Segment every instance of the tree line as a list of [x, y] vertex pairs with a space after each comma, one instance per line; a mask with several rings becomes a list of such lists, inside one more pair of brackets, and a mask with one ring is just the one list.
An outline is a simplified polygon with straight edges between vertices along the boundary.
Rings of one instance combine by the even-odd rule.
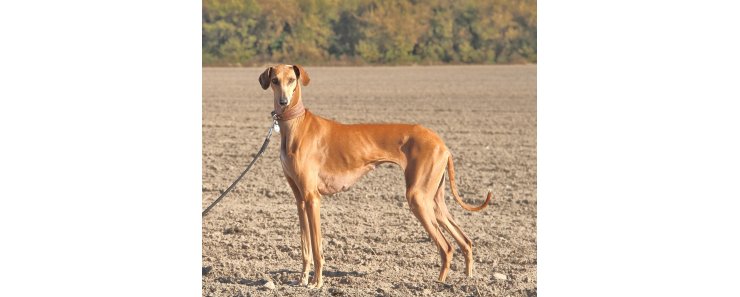
[[369, 64], [461, 64], [536, 63], [537, 43], [536, 0], [427, 0], [292, 0], [270, 1], [242, 0], [203, 0], [202, 27], [202, 58], [204, 66], [222, 66], [255, 65], [267, 62], [284, 61], [291, 63], [364, 65]]

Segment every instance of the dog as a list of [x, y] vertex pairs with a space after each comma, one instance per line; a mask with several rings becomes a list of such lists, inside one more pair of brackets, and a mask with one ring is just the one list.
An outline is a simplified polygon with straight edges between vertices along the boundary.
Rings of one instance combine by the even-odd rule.
[[[469, 277], [473, 271], [472, 243], [450, 214], [444, 200], [445, 168], [448, 172], [451, 191], [458, 204], [468, 211], [479, 211], [487, 206], [492, 197], [490, 190], [485, 200], [480, 206], [472, 206], [463, 202], [457, 191], [454, 168], [451, 153], [437, 134], [421, 125], [407, 124], [342, 124], [316, 115], [305, 109], [302, 101], [301, 86], [307, 86], [311, 79], [302, 66], [281, 64], [266, 69], [259, 77], [259, 83], [264, 90], [272, 88], [274, 99], [273, 117], [279, 125], [281, 141], [280, 148], [280, 159], [285, 177], [295, 197], [301, 234], [302, 274], [299, 284], [311, 288], [319, 288], [323, 285], [322, 270], [324, 263], [320, 222], [321, 197], [348, 190], [357, 180], [380, 164], [388, 162], [398, 164], [404, 172], [407, 201], [411, 209], [437, 247], [442, 261], [438, 281], [443, 283], [448, 275], [454, 248], [441, 232], [443, 228], [453, 237], [465, 255], [466, 273]], [[314, 266], [314, 275], [309, 284], [309, 271], [312, 259]]]

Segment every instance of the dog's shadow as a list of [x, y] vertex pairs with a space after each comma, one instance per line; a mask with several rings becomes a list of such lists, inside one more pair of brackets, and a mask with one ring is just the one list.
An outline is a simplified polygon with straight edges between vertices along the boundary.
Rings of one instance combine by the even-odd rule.
[[[267, 272], [265, 276], [269, 276], [269, 281], [266, 277], [254, 279], [230, 277], [231, 276], [219, 276], [215, 278], [217, 282], [229, 284], [239, 284], [249, 286], [258, 287], [263, 286], [271, 280], [277, 285], [294, 286], [298, 286], [301, 275], [299, 271], [287, 269], [280, 269]], [[362, 277], [368, 275], [364, 272], [333, 270], [328, 270], [323, 272], [323, 276], [329, 278], [358, 277]], [[211, 266], [203, 266], [203, 277], [211, 272]], [[308, 276], [313, 277], [313, 271], [311, 271]]]
[[[360, 277], [367, 275], [368, 274], [364, 272], [350, 271], [349, 272], [336, 270], [334, 271], [325, 271], [324, 270], [323, 275], [327, 277], [341, 277], [345, 276]], [[313, 273], [310, 274], [313, 275]]]
[[[287, 285], [296, 286], [298, 285], [301, 274], [299, 271], [287, 269], [281, 269], [268, 272], [268, 273], [273, 280], [276, 280], [282, 284]], [[335, 269], [336, 270], [327, 270], [323, 271], [323, 276], [326, 278], [335, 278], [358, 277], [363, 277], [368, 274], [364, 272], [352, 271], [343, 271]], [[313, 277], [314, 273], [313, 271], [309, 272], [309, 277]]]

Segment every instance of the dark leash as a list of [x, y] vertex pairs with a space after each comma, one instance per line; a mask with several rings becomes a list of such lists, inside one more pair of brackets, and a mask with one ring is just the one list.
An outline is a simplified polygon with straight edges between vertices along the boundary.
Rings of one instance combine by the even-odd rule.
[[277, 125], [277, 122], [275, 117], [275, 113], [273, 111], [273, 124], [270, 128], [262, 146], [254, 158], [246, 168], [236, 180], [209, 206], [202, 212], [202, 217], [205, 217], [208, 212], [223, 198], [232, 190], [235, 186], [245, 175], [251, 168], [258, 158], [263, 154], [266, 149], [268, 145], [273, 131]]

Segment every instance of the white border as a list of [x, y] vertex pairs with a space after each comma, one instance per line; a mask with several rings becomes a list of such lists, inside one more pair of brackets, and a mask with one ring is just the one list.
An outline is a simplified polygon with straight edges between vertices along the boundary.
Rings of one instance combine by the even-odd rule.
[[200, 225], [201, 187], [201, 1], [138, 1], [116, 2], [84, 1], [14, 1], [4, 4], [0, 26], [3, 36], [0, 70], [2, 77], [0, 119], [2, 130], [2, 216], [3, 294], [9, 296], [29, 295], [122, 296], [201, 296], [201, 229]]
[[739, 246], [737, 242], [739, 159], [738, 58], [740, 50], [736, 30], [740, 25], [734, 8], [724, 2], [626, 1], [617, 2], [557, 1], [540, 3], [538, 29], [538, 291], [545, 296], [707, 296], [734, 292]]

